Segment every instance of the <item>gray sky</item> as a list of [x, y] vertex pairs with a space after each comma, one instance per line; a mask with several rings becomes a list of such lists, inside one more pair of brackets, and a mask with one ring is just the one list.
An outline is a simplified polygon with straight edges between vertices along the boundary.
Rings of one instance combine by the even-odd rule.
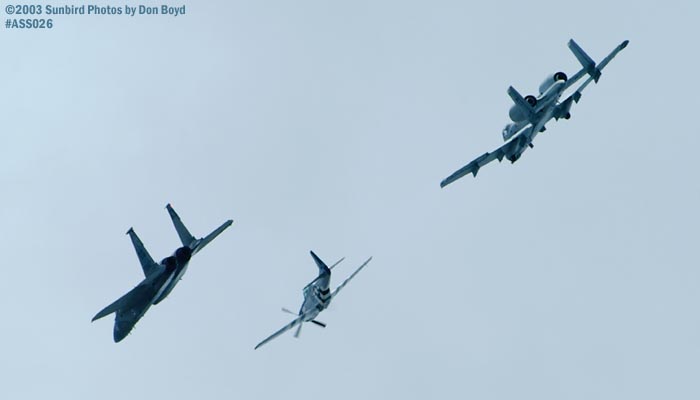
[[[3, 397], [72, 399], [213, 398], [273, 399], [331, 395], [334, 399], [378, 398], [573, 399], [696, 399], [700, 394], [700, 329], [696, 227], [700, 221], [696, 152], [700, 145], [697, 126], [698, 2], [679, 2], [537, 2], [483, 2], [477, 7], [459, 1], [355, 1], [189, 2], [183, 17], [56, 17], [52, 31], [0, 31], [3, 141], [0, 156], [3, 275], [0, 281], [1, 340], [0, 385]], [[515, 165], [494, 164], [441, 190], [438, 182], [475, 157], [498, 146], [510, 103], [507, 86], [531, 94], [547, 74], [561, 69], [571, 75], [580, 67], [565, 45], [573, 37], [597, 61], [626, 38], [631, 44], [607, 67], [598, 85], [588, 87], [571, 120], [552, 124]], [[143, 279], [126, 230], [133, 226], [155, 259], [169, 255], [180, 243], [163, 206], [170, 201], [193, 233], [202, 236], [230, 217], [236, 223], [194, 259], [185, 278], [165, 302], [153, 307], [122, 344], [112, 343], [112, 317], [90, 324], [90, 317]], [[374, 259], [320, 318], [329, 328], [306, 326], [299, 341], [288, 334], [253, 352], [255, 344], [290, 320], [279, 307], [298, 308], [303, 287], [316, 273], [309, 249], [328, 262], [348, 257], [334, 272], [334, 286], [371, 254]]]

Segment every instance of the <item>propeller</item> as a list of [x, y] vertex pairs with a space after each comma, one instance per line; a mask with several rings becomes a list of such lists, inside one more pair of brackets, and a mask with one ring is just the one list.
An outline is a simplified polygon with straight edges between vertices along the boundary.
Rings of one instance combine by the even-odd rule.
[[304, 322], [300, 323], [294, 335], [295, 338], [298, 338], [300, 334], [303, 323]]
[[326, 326], [326, 324], [316, 320], [312, 320], [309, 322], [311, 322], [323, 328], [327, 327]]

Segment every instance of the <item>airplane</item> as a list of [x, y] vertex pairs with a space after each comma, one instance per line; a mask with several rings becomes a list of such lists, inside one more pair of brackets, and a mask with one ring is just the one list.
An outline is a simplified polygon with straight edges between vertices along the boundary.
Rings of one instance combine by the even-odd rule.
[[368, 259], [340, 285], [331, 293], [329, 288], [330, 284], [331, 270], [345, 259], [342, 258], [334, 264], [329, 267], [312, 251], [310, 253], [318, 267], [319, 273], [316, 278], [303, 288], [303, 293], [304, 299], [301, 308], [297, 314], [283, 307], [282, 311], [298, 316], [297, 318], [274, 333], [255, 346], [255, 350], [278, 336], [298, 325], [297, 330], [293, 337], [298, 338], [300, 334], [303, 322], [311, 322], [321, 327], [325, 328], [326, 324], [315, 319], [319, 314], [329, 306], [331, 301], [350, 280], [371, 261], [372, 257]]
[[[557, 72], [547, 77], [539, 87], [539, 96], [530, 95], [523, 97], [517, 90], [510, 86], [507, 91], [514, 103], [509, 112], [509, 117], [513, 122], [506, 125], [502, 132], [503, 139], [506, 143], [493, 152], [483, 154], [442, 181], [440, 186], [444, 187], [470, 173], [475, 177], [481, 167], [496, 159], [501, 162], [504, 157], [513, 163], [518, 160], [526, 149], [534, 147], [533, 142], [538, 133], [545, 131], [545, 124], [552, 119], [558, 120], [562, 118], [567, 120], [571, 117], [570, 110], [573, 103], [579, 103], [583, 89], [592, 81], [597, 83], [605, 66], [623, 49], [627, 46], [629, 41], [625, 40], [597, 65], [572, 38], [571, 39], [568, 43], [569, 48], [582, 66], [582, 69], [569, 78], [562, 72]], [[565, 91], [578, 81], [587, 74], [589, 78], [572, 94], [562, 101], [560, 99]]]
[[145, 279], [129, 292], [102, 310], [93, 317], [92, 322], [112, 313], [116, 313], [113, 334], [114, 342], [118, 343], [126, 337], [151, 306], [157, 304], [167, 297], [185, 273], [190, 259], [233, 223], [232, 219], [227, 221], [204, 238], [198, 239], [191, 235], [171, 205], [167, 204], [166, 208], [171, 218], [183, 246], [179, 248], [170, 256], [165, 258], [158, 264], [154, 261], [132, 228], [126, 232], [130, 237], [144, 272]]

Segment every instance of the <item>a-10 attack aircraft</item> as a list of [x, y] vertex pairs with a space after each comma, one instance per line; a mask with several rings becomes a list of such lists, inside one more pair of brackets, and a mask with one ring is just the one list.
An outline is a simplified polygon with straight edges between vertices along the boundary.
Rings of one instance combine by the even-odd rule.
[[232, 224], [233, 220], [228, 220], [206, 237], [197, 239], [191, 235], [169, 203], [167, 209], [183, 245], [174, 252], [172, 256], [166, 257], [159, 263], [155, 263], [132, 228], [127, 233], [131, 239], [145, 275], [145, 279], [129, 292], [99, 312], [91, 321], [94, 321], [112, 313], [116, 313], [113, 335], [115, 342], [119, 342], [127, 336], [135, 325], [151, 306], [159, 303], [169, 294], [185, 273], [191, 257], [201, 250], [210, 242]]
[[298, 325], [297, 331], [294, 336], [298, 337], [301, 331], [302, 324], [305, 322], [311, 322], [317, 325], [325, 328], [326, 324], [315, 320], [319, 313], [327, 308], [331, 301], [350, 280], [363, 268], [371, 261], [372, 257], [368, 259], [340, 285], [331, 293], [329, 288], [331, 273], [331, 269], [345, 259], [342, 258], [334, 264], [329, 267], [312, 251], [310, 253], [317, 265], [319, 270], [319, 275], [303, 289], [304, 300], [298, 314], [284, 308], [282, 310], [287, 313], [297, 315], [297, 318], [274, 333], [255, 346], [255, 350], [288, 330]]
[[[553, 118], [558, 121], [560, 118], [569, 119], [572, 104], [580, 100], [583, 89], [592, 81], [597, 83], [603, 69], [629, 42], [625, 40], [597, 65], [572, 38], [567, 45], [582, 65], [581, 70], [569, 78], [562, 72], [557, 72], [547, 77], [539, 87], [539, 97], [531, 95], [523, 97], [511, 85], [508, 89], [508, 94], [515, 104], [509, 109], [509, 117], [514, 122], [507, 124], [502, 133], [503, 139], [506, 143], [493, 152], [483, 154], [442, 181], [439, 186], [443, 187], [470, 173], [475, 177], [481, 167], [496, 159], [500, 162], [504, 157], [513, 163], [518, 160], [526, 149], [534, 147], [532, 143], [539, 132], [545, 131], [545, 124]], [[589, 78], [572, 94], [563, 101], [559, 101], [565, 91], [585, 75]]]

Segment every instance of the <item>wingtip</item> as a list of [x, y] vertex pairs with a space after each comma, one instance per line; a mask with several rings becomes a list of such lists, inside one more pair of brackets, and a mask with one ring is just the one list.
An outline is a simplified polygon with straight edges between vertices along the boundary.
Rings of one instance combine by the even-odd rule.
[[104, 317], [109, 314], [101, 315], [102, 311], [98, 313], [91, 319], [91, 323]]
[[134, 232], [133, 227], [130, 227], [128, 231], [125, 233], [128, 235]]
[[629, 40], [624, 40], [621, 44], [621, 49], [624, 49], [626, 46], [627, 48], [627, 46], [629, 42]]

